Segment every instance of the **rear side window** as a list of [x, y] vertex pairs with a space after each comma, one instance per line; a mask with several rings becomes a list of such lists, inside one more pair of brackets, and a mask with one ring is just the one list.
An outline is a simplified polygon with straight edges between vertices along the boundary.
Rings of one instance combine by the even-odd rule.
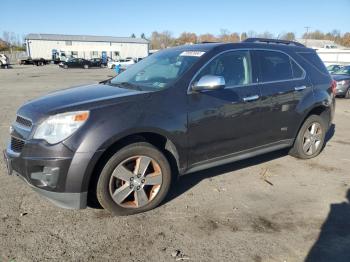
[[304, 72], [302, 68], [301, 70], [301, 68], [295, 61], [291, 60], [292, 69], [293, 73], [293, 77], [296, 78], [302, 78], [304, 76]]
[[266, 82], [286, 80], [293, 79], [293, 73], [291, 64], [289, 56], [283, 53], [274, 51], [257, 51], [259, 59], [260, 67], [260, 75], [259, 82]]
[[319, 71], [324, 74], [329, 74], [327, 70], [327, 69], [324, 64], [320, 58], [317, 54], [318, 53], [310, 52], [307, 52], [303, 53], [298, 53], [302, 58], [312, 65]]

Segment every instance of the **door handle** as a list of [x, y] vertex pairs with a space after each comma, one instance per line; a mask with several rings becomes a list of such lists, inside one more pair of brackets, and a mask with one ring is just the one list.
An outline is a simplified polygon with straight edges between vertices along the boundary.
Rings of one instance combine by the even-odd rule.
[[243, 101], [246, 102], [253, 101], [259, 99], [259, 95], [252, 95], [254, 96], [250, 96], [243, 98]]
[[306, 89], [306, 86], [297, 86], [299, 87], [295, 87], [294, 90], [296, 91], [300, 91]]

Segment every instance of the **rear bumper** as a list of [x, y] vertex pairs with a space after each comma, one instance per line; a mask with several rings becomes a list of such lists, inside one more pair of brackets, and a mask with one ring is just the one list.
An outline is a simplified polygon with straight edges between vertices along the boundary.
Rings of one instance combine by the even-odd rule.
[[337, 85], [336, 90], [336, 95], [338, 96], [342, 96], [346, 95], [347, 90], [350, 88], [350, 86], [344, 85], [345, 86], [341, 85]]

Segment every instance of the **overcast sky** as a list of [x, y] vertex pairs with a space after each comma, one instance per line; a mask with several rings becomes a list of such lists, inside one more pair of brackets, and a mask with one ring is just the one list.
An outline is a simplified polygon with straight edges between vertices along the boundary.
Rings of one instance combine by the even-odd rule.
[[11, 31], [21, 35], [29, 33], [85, 34], [94, 35], [129, 36], [134, 32], [138, 37], [142, 32], [149, 36], [154, 29], [159, 31], [168, 30], [176, 36], [185, 30], [199, 34], [208, 33], [219, 34], [221, 29], [226, 29], [232, 32], [254, 31], [259, 32], [269, 31], [276, 35], [285, 32], [291, 31], [300, 36], [305, 32], [305, 26], [310, 26], [312, 31], [318, 29], [325, 32], [337, 29], [343, 32], [350, 31], [350, 0], [262, 0], [243, 0], [239, 1], [207, 0], [178, 0], [174, 1], [160, 0], [66, 0], [55, 1], [47, 0], [0, 0], [1, 19], [0, 24], [0, 37], [3, 31]]

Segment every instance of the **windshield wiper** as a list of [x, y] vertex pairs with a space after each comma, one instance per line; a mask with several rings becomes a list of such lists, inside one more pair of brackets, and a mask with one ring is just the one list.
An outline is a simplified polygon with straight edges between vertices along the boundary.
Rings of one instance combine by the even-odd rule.
[[118, 86], [131, 89], [135, 89], [141, 91], [143, 90], [138, 86], [129, 82], [118, 82], [114, 83], [110, 82], [110, 84], [114, 86]]

